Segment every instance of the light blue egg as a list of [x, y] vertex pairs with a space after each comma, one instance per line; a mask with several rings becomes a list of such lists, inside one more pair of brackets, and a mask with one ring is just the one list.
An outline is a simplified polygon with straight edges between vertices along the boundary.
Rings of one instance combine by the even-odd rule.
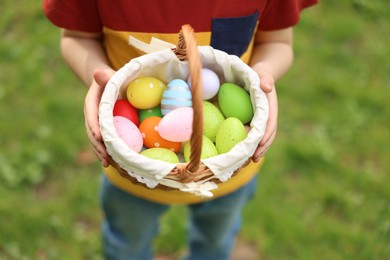
[[162, 115], [165, 115], [171, 111], [177, 108], [184, 107], [192, 107], [192, 96], [189, 85], [183, 80], [179, 79], [175, 79], [169, 82], [162, 96], [161, 105], [161, 109]]

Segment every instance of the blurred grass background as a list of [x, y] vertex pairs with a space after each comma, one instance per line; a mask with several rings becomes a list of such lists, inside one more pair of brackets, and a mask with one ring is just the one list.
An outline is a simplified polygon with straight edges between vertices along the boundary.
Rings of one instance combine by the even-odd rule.
[[[244, 223], [240, 239], [253, 246], [257, 259], [390, 259], [390, 167], [388, 147], [390, 143], [389, 123], [390, 79], [390, 4], [384, 0], [323, 0], [319, 5], [304, 12], [300, 23], [295, 30], [295, 63], [292, 69], [278, 84], [278, 92], [280, 109], [278, 135], [267, 155], [266, 162], [261, 173], [259, 190], [256, 197], [245, 210]], [[59, 31], [46, 20], [41, 10], [41, 1], [18, 1], [2, 0], [0, 6], [0, 182], [0, 259], [101, 259], [100, 226], [101, 216], [98, 199], [98, 190], [100, 178], [100, 165], [90, 151], [84, 128], [83, 113], [83, 102], [86, 91], [64, 64], [59, 52]], [[157, 252], [175, 254], [183, 250], [185, 233], [185, 208], [175, 206], [163, 219], [160, 236], [156, 242]]]

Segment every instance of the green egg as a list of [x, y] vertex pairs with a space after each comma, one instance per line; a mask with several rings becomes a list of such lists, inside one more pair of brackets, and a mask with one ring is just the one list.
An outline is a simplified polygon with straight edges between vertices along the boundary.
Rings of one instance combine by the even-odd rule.
[[226, 118], [230, 117], [234, 117], [239, 119], [243, 124], [250, 122], [254, 114], [252, 105], [249, 93], [243, 88], [236, 84], [232, 83], [223, 83], [220, 87], [218, 94], [218, 99], [221, 111]]
[[158, 106], [148, 109], [140, 109], [138, 110], [138, 114], [140, 122], [144, 121], [147, 118], [151, 116], [155, 116], [162, 117], [162, 115], [160, 106]]
[[[203, 135], [202, 141], [202, 145], [201, 158], [202, 159], [210, 158], [215, 156], [219, 154], [218, 153], [217, 149], [212, 141], [207, 137]], [[184, 145], [183, 151], [185, 162], [188, 162], [190, 158], [191, 150], [190, 152], [191, 146], [189, 141], [185, 142]]]
[[234, 117], [230, 117], [225, 119], [220, 126], [217, 132], [215, 145], [219, 154], [226, 153], [230, 151], [237, 143], [244, 140], [247, 136], [247, 132], [245, 127], [243, 123], [238, 119]]
[[170, 163], [178, 163], [179, 161], [178, 156], [172, 151], [168, 149], [164, 148], [149, 148], [151, 149], [147, 149], [139, 153], [151, 159], [159, 160], [164, 161]]
[[203, 135], [204, 135], [209, 138], [212, 142], [215, 142], [216, 134], [218, 129], [220, 125], [224, 120], [225, 119], [222, 113], [215, 105], [210, 102], [206, 101], [203, 101]]

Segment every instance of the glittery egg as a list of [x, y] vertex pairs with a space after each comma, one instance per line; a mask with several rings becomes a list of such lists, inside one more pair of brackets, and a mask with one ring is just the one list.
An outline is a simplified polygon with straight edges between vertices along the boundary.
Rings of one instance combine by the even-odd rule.
[[[202, 142], [201, 159], [205, 159], [213, 157], [218, 155], [218, 153], [217, 149], [212, 141], [207, 137], [203, 135], [202, 140]], [[184, 156], [185, 162], [189, 162], [190, 158], [191, 150], [191, 146], [189, 141], [186, 141], [183, 146], [184, 146]]]
[[182, 107], [171, 111], [163, 117], [158, 125], [158, 132], [164, 139], [169, 140], [175, 142], [181, 142], [188, 141], [190, 138], [192, 133], [193, 111], [192, 107]]
[[177, 155], [172, 151], [168, 149], [164, 148], [150, 148], [145, 150], [140, 153], [141, 154], [151, 159], [159, 160], [171, 163], [179, 163], [179, 159]]
[[171, 111], [178, 108], [183, 107], [192, 107], [192, 95], [190, 89], [188, 85], [184, 80], [178, 79], [174, 79], [167, 84], [167, 86], [162, 95], [161, 104], [161, 111], [163, 115], [167, 114]]
[[220, 125], [225, 119], [221, 111], [215, 105], [208, 101], [203, 101], [203, 134], [209, 138], [212, 142], [215, 142], [216, 136], [217, 131]]
[[114, 116], [114, 121], [113, 123], [118, 135], [128, 146], [128, 147], [136, 152], [140, 152], [142, 148], [143, 144], [143, 141], [141, 133], [137, 127], [133, 122], [126, 118], [121, 116]]
[[222, 122], [219, 127], [216, 135], [216, 139], [215, 144], [219, 154], [226, 153], [230, 151], [235, 145], [244, 140], [247, 136], [247, 132], [245, 127], [239, 119], [234, 117], [229, 117]]

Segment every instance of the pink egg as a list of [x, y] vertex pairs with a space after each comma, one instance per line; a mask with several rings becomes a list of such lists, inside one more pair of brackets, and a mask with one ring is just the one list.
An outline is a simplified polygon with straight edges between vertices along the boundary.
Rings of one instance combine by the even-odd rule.
[[121, 116], [114, 116], [114, 126], [116, 130], [118, 135], [128, 146], [131, 149], [138, 153], [139, 152], [141, 151], [143, 144], [143, 139], [141, 133], [137, 127], [133, 122], [126, 118]]
[[167, 140], [175, 142], [181, 142], [188, 141], [190, 138], [192, 133], [193, 111], [192, 107], [181, 107], [171, 111], [163, 117], [158, 125], [158, 131], [161, 137]]

